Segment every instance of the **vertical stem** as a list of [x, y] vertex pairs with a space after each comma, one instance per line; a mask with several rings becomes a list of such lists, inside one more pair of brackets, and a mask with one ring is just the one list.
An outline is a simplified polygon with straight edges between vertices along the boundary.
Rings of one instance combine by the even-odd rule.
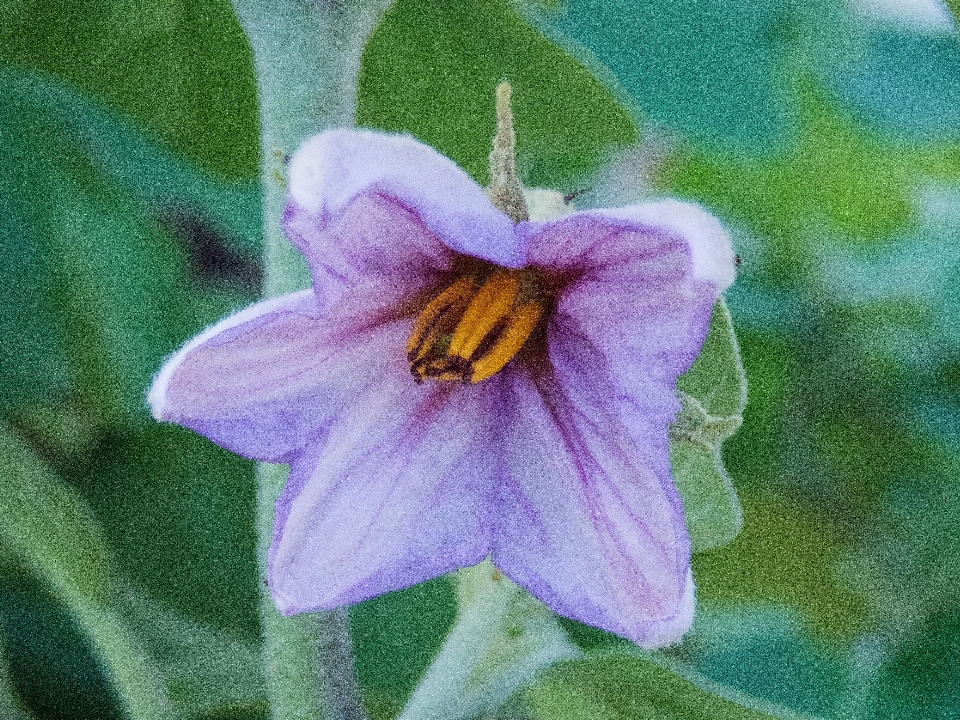
[[[308, 286], [309, 276], [304, 262], [281, 232], [280, 221], [286, 196], [285, 160], [307, 137], [328, 127], [353, 125], [355, 112], [357, 79], [364, 44], [391, 0], [233, 0], [233, 5], [251, 44], [257, 81], [261, 129], [261, 174], [264, 196], [264, 295], [270, 297]], [[261, 602], [267, 686], [273, 720], [358, 720], [364, 718], [354, 664], [346, 609], [287, 618], [277, 613], [268, 589], [263, 585]], [[274, 505], [288, 474], [285, 466], [262, 464], [258, 471], [258, 552], [262, 578], [266, 576], [266, 558], [272, 535]]]
[[[349, 616], [347, 608], [287, 617], [280, 615], [266, 586], [261, 584], [261, 618], [264, 641], [265, 674], [272, 720], [365, 720], [366, 716], [361, 702], [349, 631]], [[258, 468], [258, 521], [260, 576], [265, 579], [266, 558], [273, 527], [273, 507], [288, 474], [287, 466], [262, 463]]]
[[284, 158], [293, 153], [304, 139], [326, 128], [354, 125], [357, 81], [363, 47], [379, 19], [392, 0], [232, 0], [235, 10], [250, 41], [257, 80], [261, 130], [261, 175], [264, 191], [265, 295], [272, 296], [305, 287], [308, 277], [301, 257], [283, 235], [279, 223], [286, 195]]
[[859, 638], [853, 647], [847, 690], [839, 709], [837, 717], [849, 718], [851, 720], [861, 720], [870, 714], [874, 687], [880, 672], [890, 650], [890, 640], [878, 634], [867, 634]]

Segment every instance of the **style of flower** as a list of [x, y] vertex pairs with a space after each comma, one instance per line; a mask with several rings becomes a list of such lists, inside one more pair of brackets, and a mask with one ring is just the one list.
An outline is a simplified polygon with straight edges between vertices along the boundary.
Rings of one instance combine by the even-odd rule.
[[290, 464], [290, 477], [277, 503], [267, 574], [275, 603], [285, 615], [332, 608], [402, 588], [491, 557], [498, 569], [561, 614], [624, 636], [649, 649], [674, 642], [691, 624], [694, 602], [689, 543], [680, 499], [671, 479], [668, 428], [679, 408], [675, 385], [699, 352], [715, 301], [734, 277], [734, 259], [726, 233], [715, 219], [696, 206], [671, 199], [616, 209], [579, 211], [554, 220], [512, 221], [454, 162], [409, 137], [336, 129], [309, 139], [291, 160], [284, 230], [309, 263], [313, 288], [255, 304], [203, 332], [166, 362], [148, 396], [155, 418], [180, 424], [249, 459]]

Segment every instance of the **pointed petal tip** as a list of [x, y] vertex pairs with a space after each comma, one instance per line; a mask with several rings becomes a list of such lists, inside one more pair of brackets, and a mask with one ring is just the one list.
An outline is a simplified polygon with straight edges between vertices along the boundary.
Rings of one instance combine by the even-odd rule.
[[159, 422], [165, 422], [169, 420], [167, 412], [167, 393], [171, 378], [182, 359], [175, 363], [178, 353], [165, 361], [156, 375], [147, 393], [146, 400], [147, 404], [150, 408], [152, 417]]
[[688, 569], [686, 583], [678, 605], [677, 611], [673, 616], [657, 622], [647, 624], [635, 633], [629, 638], [642, 648], [651, 650], [666, 647], [677, 643], [690, 628], [693, 622], [695, 606], [695, 588], [692, 573]]
[[[266, 583], [269, 589], [275, 607], [279, 614], [285, 617], [289, 617], [318, 609], [319, 608], [305, 606], [303, 602], [298, 602], [296, 587], [290, 587], [284, 580], [286, 575], [278, 570], [278, 564], [274, 556], [276, 549], [276, 537], [268, 558]], [[286, 574], [287, 580], [290, 574]]]
[[279, 614], [285, 617], [292, 617], [305, 611], [304, 609], [297, 606], [285, 593], [278, 590], [272, 578], [269, 585], [274, 605]]
[[302, 350], [316, 349], [310, 342], [323, 333], [319, 328], [312, 332], [317, 314], [313, 291], [309, 289], [255, 303], [207, 328], [166, 359], [146, 394], [146, 402], [155, 421], [175, 423], [191, 429], [225, 448], [245, 457], [270, 462], [282, 462], [314, 432], [326, 395], [315, 393], [308, 372], [294, 373], [290, 367], [310, 367], [315, 358]]

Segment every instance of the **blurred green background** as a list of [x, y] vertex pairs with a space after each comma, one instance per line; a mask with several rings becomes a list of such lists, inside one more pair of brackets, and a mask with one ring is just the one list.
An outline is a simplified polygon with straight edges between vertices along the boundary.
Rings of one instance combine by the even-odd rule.
[[[504, 77], [513, 83], [520, 169], [526, 183], [581, 194], [580, 204], [623, 204], [666, 193], [701, 202], [730, 226], [743, 265], [728, 298], [751, 386], [743, 427], [723, 448], [743, 506], [744, 528], [732, 545], [693, 557], [700, 605], [693, 633], [668, 655], [732, 691], [822, 719], [960, 717], [960, 38], [949, 8], [933, 0], [771, 0], [715, 0], [397, 1], [367, 46], [360, 78], [358, 124], [413, 134], [449, 155], [483, 183], [492, 124], [492, 88]], [[260, 279], [257, 109], [250, 51], [227, 0], [1, 0], [0, 5], [0, 654], [0, 716], [15, 718], [263, 718], [267, 711], [258, 663], [258, 580], [255, 559], [253, 466], [186, 430], [152, 422], [143, 396], [162, 359], [205, 325], [257, 298]], [[439, 580], [353, 608], [354, 643], [366, 699], [375, 719], [395, 716], [454, 619], [454, 599], [448, 580]], [[556, 717], [557, 697], [577, 685], [610, 718], [644, 716], [618, 700], [615, 692], [647, 692], [639, 669], [619, 691], [556, 672], [530, 691], [532, 717]], [[564, 626], [583, 647], [613, 647], [615, 640], [569, 622]], [[680, 717], [742, 717], [700, 707]]]

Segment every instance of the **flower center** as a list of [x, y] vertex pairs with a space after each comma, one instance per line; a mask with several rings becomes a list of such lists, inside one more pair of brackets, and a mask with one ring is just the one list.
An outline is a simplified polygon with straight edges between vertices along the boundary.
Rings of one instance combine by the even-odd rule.
[[411, 373], [418, 384], [428, 378], [439, 381], [458, 381], [464, 383], [477, 383], [499, 372], [521, 349], [543, 316], [545, 307], [540, 299], [528, 299], [536, 285], [535, 278], [521, 270], [497, 270], [478, 287], [478, 281], [472, 276], [462, 277], [444, 290], [425, 307], [415, 322], [407, 343], [407, 353]]

